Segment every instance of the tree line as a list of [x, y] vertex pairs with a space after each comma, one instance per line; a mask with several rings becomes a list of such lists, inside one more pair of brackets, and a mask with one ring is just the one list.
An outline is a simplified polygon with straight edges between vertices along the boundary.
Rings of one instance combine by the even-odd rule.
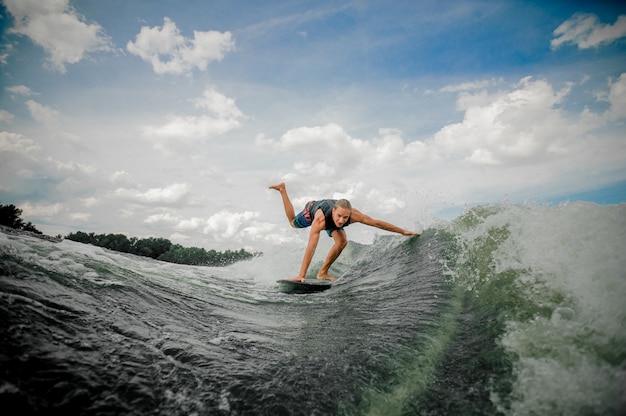
[[[192, 265], [213, 266], [226, 266], [239, 261], [248, 260], [261, 254], [248, 252], [243, 249], [236, 251], [229, 250], [221, 252], [194, 247], [184, 247], [178, 244], [174, 244], [167, 239], [150, 237], [141, 239], [134, 237], [129, 238], [123, 234], [96, 234], [79, 231], [68, 234], [65, 238], [73, 241], [90, 244], [120, 252], [138, 255], [172, 263]], [[0, 205], [0, 225], [20, 230], [32, 232], [38, 234], [43, 234], [31, 222], [25, 223], [20, 217], [23, 211], [13, 205]]]
[[43, 234], [30, 222], [25, 223], [20, 217], [23, 211], [12, 204], [8, 205], [0, 205], [0, 225], [6, 226], [12, 228], [32, 232], [38, 234]]
[[140, 239], [133, 237], [129, 238], [123, 234], [96, 234], [79, 231], [68, 235], [64, 238], [74, 241], [98, 246], [120, 252], [134, 254], [172, 263], [192, 265], [213, 266], [224, 266], [255, 257], [258, 253], [254, 254], [241, 249], [237, 251], [228, 250], [223, 252], [194, 247], [184, 247], [178, 244], [173, 244], [169, 239], [152, 237]]

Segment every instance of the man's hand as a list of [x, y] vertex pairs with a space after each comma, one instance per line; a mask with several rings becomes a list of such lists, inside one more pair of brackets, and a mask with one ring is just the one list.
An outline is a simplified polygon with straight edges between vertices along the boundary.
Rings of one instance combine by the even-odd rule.
[[417, 235], [418, 236], [422, 234], [418, 232], [415, 232], [407, 230], [403, 230], [402, 235], [409, 236], [413, 236]]

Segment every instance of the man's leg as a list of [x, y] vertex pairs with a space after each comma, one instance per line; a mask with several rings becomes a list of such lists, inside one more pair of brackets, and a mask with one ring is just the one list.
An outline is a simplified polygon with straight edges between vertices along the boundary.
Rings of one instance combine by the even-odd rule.
[[328, 253], [326, 258], [317, 275], [317, 279], [324, 280], [329, 280], [333, 281], [337, 279], [329, 274], [329, 269], [331, 266], [341, 253], [348, 243], [346, 234], [344, 230], [338, 230], [332, 232], [332, 236], [334, 240], [334, 244]]
[[293, 221], [295, 218], [295, 213], [294, 208], [287, 194], [285, 183], [281, 183], [276, 185], [271, 186], [268, 188], [279, 191], [281, 195], [284, 207], [285, 213], [288, 219], [291, 226], [294, 227]]

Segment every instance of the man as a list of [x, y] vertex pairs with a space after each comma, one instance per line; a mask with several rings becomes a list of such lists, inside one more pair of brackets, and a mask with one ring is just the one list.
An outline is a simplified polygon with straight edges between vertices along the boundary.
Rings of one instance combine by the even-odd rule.
[[392, 224], [379, 220], [374, 219], [353, 208], [347, 199], [333, 200], [310, 201], [300, 213], [296, 215], [292, 204], [288, 196], [285, 184], [281, 183], [268, 187], [280, 192], [284, 207], [285, 213], [292, 227], [297, 228], [311, 227], [307, 246], [298, 276], [286, 280], [299, 281], [303, 282], [315, 252], [319, 240], [320, 232], [324, 230], [334, 239], [334, 243], [317, 275], [317, 279], [333, 281], [337, 279], [329, 274], [329, 269], [348, 243], [344, 227], [354, 223], [360, 223], [407, 236], [420, 235], [419, 233], [403, 229]]

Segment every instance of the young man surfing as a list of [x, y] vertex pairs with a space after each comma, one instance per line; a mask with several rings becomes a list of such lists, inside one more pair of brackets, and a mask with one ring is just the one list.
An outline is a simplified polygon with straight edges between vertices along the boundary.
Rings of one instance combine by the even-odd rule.
[[299, 273], [296, 277], [286, 280], [299, 281], [304, 281], [308, 269], [315, 253], [321, 231], [326, 231], [334, 240], [334, 244], [328, 253], [326, 258], [317, 275], [317, 279], [333, 281], [337, 279], [329, 274], [329, 269], [348, 243], [344, 227], [354, 223], [360, 223], [407, 236], [421, 235], [419, 233], [407, 230], [381, 220], [374, 219], [353, 208], [348, 200], [344, 199], [337, 200], [329, 199], [308, 202], [302, 211], [296, 215], [292, 204], [288, 196], [285, 184], [282, 183], [268, 187], [280, 192], [285, 212], [291, 226], [295, 228], [302, 228], [311, 227], [307, 245]]

